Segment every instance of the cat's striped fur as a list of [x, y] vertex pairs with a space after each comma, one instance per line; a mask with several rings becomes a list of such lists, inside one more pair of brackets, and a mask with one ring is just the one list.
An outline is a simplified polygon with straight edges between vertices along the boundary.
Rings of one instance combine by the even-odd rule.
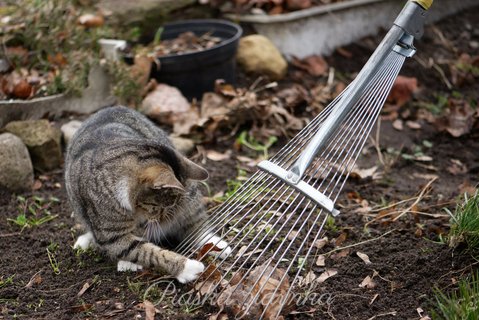
[[[110, 107], [98, 112], [83, 123], [72, 139], [68, 148], [65, 163], [65, 179], [68, 196], [75, 215], [79, 218], [87, 233], [78, 239], [76, 246], [85, 247], [93, 242], [114, 260], [128, 261], [130, 266], [160, 268], [184, 282], [194, 280], [204, 268], [203, 264], [164, 248], [174, 248], [188, 233], [191, 229], [205, 218], [205, 212], [200, 200], [201, 196], [194, 181], [206, 179], [208, 175], [205, 170], [175, 151], [166, 134], [145, 117], [137, 112], [125, 107]], [[125, 263], [118, 263], [118, 268], [122, 270]]]

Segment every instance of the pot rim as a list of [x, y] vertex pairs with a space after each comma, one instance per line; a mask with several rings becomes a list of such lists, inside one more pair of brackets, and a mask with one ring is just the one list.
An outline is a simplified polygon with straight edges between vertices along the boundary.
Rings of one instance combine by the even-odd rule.
[[171, 27], [192, 24], [200, 25], [205, 23], [216, 24], [219, 26], [227, 26], [231, 27], [235, 30], [235, 34], [231, 37], [225, 39], [219, 43], [212, 47], [204, 50], [192, 52], [181, 54], [171, 54], [162, 56], [154, 57], [160, 61], [165, 60], [176, 59], [180, 57], [188, 58], [192, 56], [196, 56], [200, 54], [208, 54], [212, 52], [235, 42], [242, 36], [243, 31], [240, 25], [227, 20], [221, 19], [190, 19], [186, 20], [182, 20], [164, 24], [165, 32], [166, 28]]

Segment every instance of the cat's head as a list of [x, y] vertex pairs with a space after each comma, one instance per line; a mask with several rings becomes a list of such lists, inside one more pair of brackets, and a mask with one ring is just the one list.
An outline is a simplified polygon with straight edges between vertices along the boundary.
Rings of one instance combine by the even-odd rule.
[[169, 164], [162, 162], [153, 164], [142, 168], [139, 177], [141, 187], [137, 199], [137, 206], [145, 211], [149, 218], [160, 219], [166, 208], [171, 213], [186, 197], [190, 197], [190, 186], [193, 181], [201, 181], [208, 178], [208, 172], [203, 168], [178, 153], [177, 153], [175, 165], [175, 171]]

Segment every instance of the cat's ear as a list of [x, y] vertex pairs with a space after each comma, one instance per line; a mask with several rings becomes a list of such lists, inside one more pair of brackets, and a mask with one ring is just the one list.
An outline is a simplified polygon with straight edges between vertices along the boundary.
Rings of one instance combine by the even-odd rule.
[[202, 181], [207, 179], [209, 175], [207, 171], [203, 168], [190, 160], [183, 156], [181, 156], [182, 161], [182, 165], [187, 178], [190, 179], [195, 180]]
[[165, 165], [156, 165], [147, 168], [142, 171], [141, 176], [141, 180], [152, 188], [155, 189], [176, 189], [184, 192], [184, 187], [176, 177], [174, 173], [169, 166]]

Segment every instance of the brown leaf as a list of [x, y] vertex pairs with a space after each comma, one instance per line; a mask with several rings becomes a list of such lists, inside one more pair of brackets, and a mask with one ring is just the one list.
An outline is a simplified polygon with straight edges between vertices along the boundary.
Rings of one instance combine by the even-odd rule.
[[347, 238], [347, 234], [344, 232], [342, 232], [334, 241], [335, 248], [336, 247], [338, 247], [342, 245], [346, 239]]
[[475, 113], [474, 109], [472, 109], [467, 101], [454, 99], [449, 99], [448, 108], [446, 112], [446, 115], [436, 120], [435, 125], [440, 131], [446, 130], [454, 137], [459, 137], [463, 135], [468, 134], [471, 130], [474, 124], [475, 118], [474, 120]]
[[78, 23], [79, 24], [83, 26], [88, 28], [99, 27], [103, 25], [104, 23], [104, 18], [102, 15], [84, 14], [79, 17], [77, 21]]
[[197, 254], [196, 260], [202, 261], [201, 260], [210, 252], [215, 251], [219, 252], [223, 250], [219, 248], [212, 243], [208, 242], [201, 248]]
[[364, 280], [359, 285], [359, 287], [363, 288], [372, 289], [376, 287], [376, 284], [373, 279], [369, 276], [365, 277], [367, 278], [362, 279]]
[[327, 269], [315, 280], [319, 283], [322, 283], [328, 279], [329, 278], [337, 274], [339, 272], [335, 269]]
[[387, 101], [396, 105], [397, 106], [402, 106], [408, 102], [412, 99], [413, 95], [418, 89], [418, 79], [399, 75], [396, 80], [387, 99]]
[[33, 95], [34, 91], [34, 88], [30, 85], [26, 79], [21, 79], [20, 81], [14, 84], [13, 90], [12, 94], [14, 98], [25, 99], [26, 99]]
[[36, 191], [37, 190], [38, 190], [42, 187], [42, 183], [41, 181], [36, 179], [34, 182], [32, 189]]
[[392, 124], [393, 128], [399, 131], [402, 131], [403, 129], [403, 121], [399, 119], [396, 119]]
[[422, 125], [417, 122], [413, 121], [406, 121], [406, 126], [412, 129], [416, 130], [421, 129]]
[[34, 286], [32, 285], [37, 285], [41, 283], [43, 280], [41, 276], [40, 271], [36, 273], [35, 273], [29, 281], [25, 286], [25, 288], [30, 288]]
[[48, 55], [47, 60], [52, 64], [62, 67], [67, 64], [67, 60], [65, 57], [65, 56], [58, 52], [54, 55]]
[[368, 256], [365, 254], [358, 251], [357, 253], [356, 251], [357, 256], [362, 260], [368, 265], [372, 263], [371, 262]]
[[145, 319], [148, 320], [154, 320], [156, 312], [155, 308], [152, 302], [148, 301], [149, 300], [144, 300], [143, 303], [143, 307], [145, 311]]
[[450, 159], [451, 164], [447, 169], [447, 171], [454, 175], [463, 174], [467, 173], [468, 171], [468, 167], [459, 160], [455, 159]]
[[328, 237], [322, 237], [324, 238], [315, 241], [313, 245], [318, 249], [322, 249], [325, 245], [329, 243], [329, 241]]
[[223, 161], [229, 159], [231, 159], [231, 150], [227, 150], [225, 153], [221, 153], [214, 150], [207, 150], [206, 153], [206, 157], [211, 160], [214, 161]]
[[306, 9], [312, 6], [312, 4], [311, 0], [286, 0], [286, 5], [288, 9], [293, 10], [297, 10]]
[[339, 260], [349, 255], [350, 253], [350, 249], [345, 249], [333, 254], [332, 254], [330, 258], [333, 260]]
[[301, 69], [306, 71], [313, 76], [319, 76], [326, 75], [328, 71], [329, 67], [328, 63], [324, 60], [323, 56], [313, 55], [300, 60], [296, 58], [292, 58], [292, 64], [297, 67]]
[[85, 282], [81, 289], [77, 294], [77, 297], [81, 297], [90, 287], [91, 285], [87, 282]]
[[145, 55], [137, 54], [134, 58], [134, 64], [130, 68], [130, 74], [132, 78], [140, 87], [144, 87], [148, 84], [150, 76], [152, 65], [152, 58]]
[[315, 264], [320, 267], [324, 267], [325, 265], [325, 256], [323, 255], [319, 255], [316, 260]]

